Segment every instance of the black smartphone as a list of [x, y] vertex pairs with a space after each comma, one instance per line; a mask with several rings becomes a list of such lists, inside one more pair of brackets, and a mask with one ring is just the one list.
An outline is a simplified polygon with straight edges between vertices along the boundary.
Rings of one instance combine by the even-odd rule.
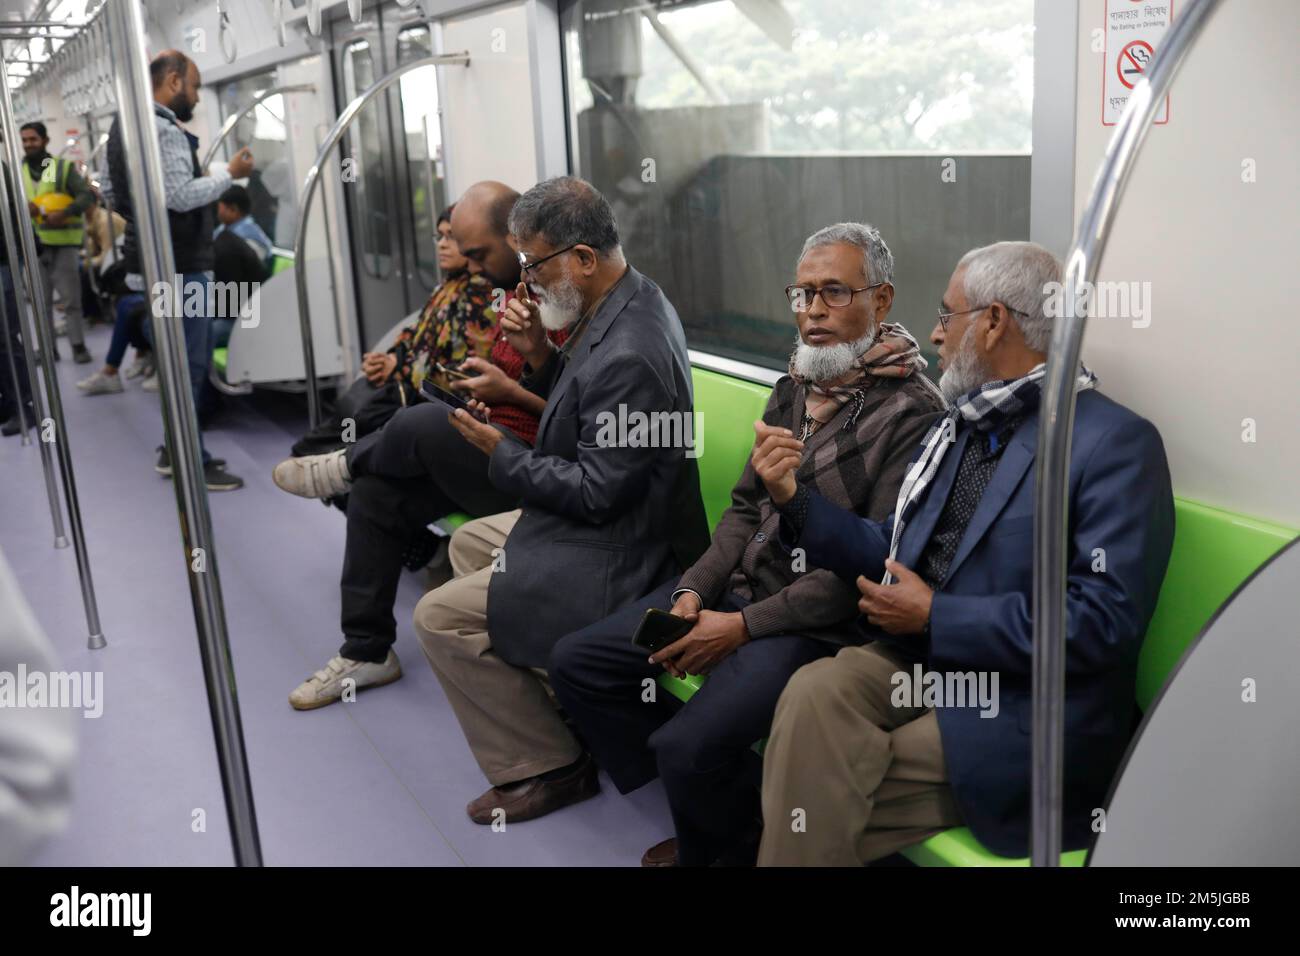
[[463, 409], [479, 421], [484, 421], [482, 415], [474, 411], [465, 399], [439, 387], [426, 377], [421, 384], [421, 391], [425, 397], [431, 400], [440, 402], [454, 409], [458, 408]]
[[689, 632], [694, 625], [692, 621], [679, 617], [667, 611], [649, 607], [645, 613], [632, 639], [633, 644], [646, 650], [652, 654], [679, 639]]
[[455, 379], [462, 380], [474, 377], [469, 373], [464, 372], [445, 366], [438, 362], [434, 362], [435, 369], [450, 378]]

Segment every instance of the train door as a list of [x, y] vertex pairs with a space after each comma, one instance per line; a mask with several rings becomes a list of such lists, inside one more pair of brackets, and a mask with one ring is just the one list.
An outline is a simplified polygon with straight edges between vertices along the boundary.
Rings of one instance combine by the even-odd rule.
[[[406, 75], [386, 93], [367, 104], [343, 140], [342, 158], [354, 163], [345, 193], [352, 244], [351, 255], [362, 343], [370, 347], [401, 319], [420, 308], [439, 280], [433, 236], [437, 210], [446, 203], [441, 170], [441, 137], [435, 69], [431, 68]], [[341, 107], [398, 65], [433, 53], [434, 37], [431, 27], [420, 21], [418, 12], [390, 4], [368, 10], [360, 24], [343, 17], [333, 23], [333, 48], [335, 81]]]
[[[402, 232], [405, 261], [404, 279], [410, 310], [419, 309], [441, 280], [437, 264], [435, 229], [438, 213], [447, 205], [442, 148], [441, 112], [436, 67], [416, 70], [404, 75], [390, 93], [390, 113], [399, 119], [391, 127], [395, 137], [394, 156], [398, 158], [399, 201], [397, 218]], [[418, 9], [404, 10], [395, 6], [385, 9], [385, 16], [393, 18], [394, 28], [387, 33], [393, 44], [392, 62], [397, 66], [435, 53], [435, 35], [431, 25], [418, 21]]]
[[[388, 98], [380, 97], [367, 104], [341, 142], [340, 160], [343, 164], [344, 195], [351, 235], [351, 256], [363, 347], [368, 347], [410, 311], [403, 282], [402, 244], [395, 228], [395, 166], [392, 157]], [[368, 10], [360, 23], [353, 23], [345, 17], [334, 21], [332, 51], [336, 92], [340, 110], [388, 71], [378, 8]]]

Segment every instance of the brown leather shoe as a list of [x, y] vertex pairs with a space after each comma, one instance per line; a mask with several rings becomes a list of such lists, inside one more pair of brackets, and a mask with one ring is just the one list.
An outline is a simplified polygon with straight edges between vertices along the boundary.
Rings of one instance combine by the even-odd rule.
[[540, 817], [569, 805], [591, 798], [599, 792], [597, 769], [589, 755], [584, 754], [571, 772], [555, 780], [545, 780], [536, 776], [514, 783], [491, 788], [467, 805], [467, 813], [474, 822], [484, 826], [496, 822], [498, 810], [504, 811], [504, 822], [511, 823], [524, 821]]
[[670, 867], [677, 866], [677, 841], [675, 837], [660, 842], [646, 851], [641, 860], [641, 867]]

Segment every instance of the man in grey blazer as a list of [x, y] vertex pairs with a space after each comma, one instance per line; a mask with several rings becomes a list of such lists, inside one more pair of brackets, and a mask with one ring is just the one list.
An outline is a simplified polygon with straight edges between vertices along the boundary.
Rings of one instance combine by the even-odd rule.
[[[422, 598], [414, 614], [415, 629], [491, 788], [466, 808], [472, 819], [482, 824], [529, 819], [596, 793], [596, 769], [555, 708], [544, 670], [553, 643], [680, 574], [709, 544], [695, 458], [690, 457], [691, 379], [684, 334], [676, 312], [655, 284], [625, 263], [612, 211], [602, 194], [582, 179], [562, 177], [542, 182], [518, 199], [510, 216], [510, 231], [520, 255], [522, 280], [501, 322], [528, 365], [522, 384], [547, 400], [532, 448], [458, 409], [451, 420], [465, 439], [489, 456], [489, 478], [495, 487], [520, 499], [521, 511], [466, 524], [453, 538], [454, 579]], [[568, 328], [564, 346], [556, 348], [544, 332]], [[662, 427], [628, 427], [628, 423], [656, 423]]]

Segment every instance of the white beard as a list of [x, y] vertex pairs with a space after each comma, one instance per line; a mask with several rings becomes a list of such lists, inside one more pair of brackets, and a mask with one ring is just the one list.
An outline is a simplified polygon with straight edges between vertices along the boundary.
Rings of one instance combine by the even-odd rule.
[[993, 373], [975, 349], [973, 334], [976, 327], [972, 324], [967, 330], [959, 344], [959, 350], [940, 378], [939, 387], [947, 404], [951, 407], [962, 396], [992, 379]]
[[550, 331], [557, 331], [569, 327], [580, 317], [582, 310], [582, 301], [581, 294], [574, 283], [567, 276], [557, 282], [550, 288], [546, 288], [539, 304], [540, 319], [544, 327]]
[[791, 367], [797, 375], [816, 384], [829, 384], [841, 379], [852, 370], [854, 361], [874, 344], [876, 337], [875, 329], [853, 342], [822, 346], [808, 345], [797, 333]]

